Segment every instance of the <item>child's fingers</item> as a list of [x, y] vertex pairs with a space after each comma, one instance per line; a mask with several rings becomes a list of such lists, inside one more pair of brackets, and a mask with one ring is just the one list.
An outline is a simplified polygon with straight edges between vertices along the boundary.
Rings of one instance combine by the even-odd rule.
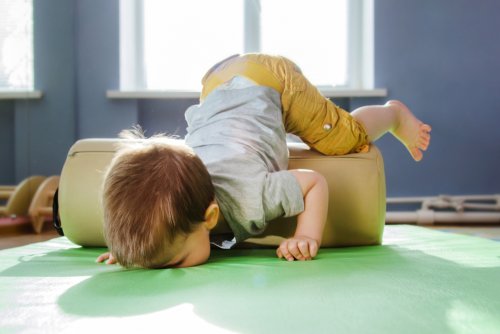
[[283, 254], [281, 252], [280, 248], [278, 247], [276, 251], [276, 254], [278, 258], [283, 258]]
[[105, 253], [100, 255], [96, 260], [97, 263], [101, 263], [104, 262], [107, 264], [116, 264], [117, 262], [117, 261], [113, 255], [109, 252], [107, 252]]
[[309, 242], [309, 247], [310, 257], [313, 258], [317, 255], [319, 248], [318, 243], [315, 241], [311, 241], [313, 242]]
[[279, 249], [282, 255], [285, 259], [289, 261], [293, 261], [294, 259], [294, 258], [289, 251], [288, 246], [289, 240], [284, 241], [286, 242], [281, 243]]
[[116, 258], [113, 256], [114, 255], [110, 253], [107, 262], [106, 260], [106, 264], [116, 264], [117, 262]]
[[97, 257], [96, 262], [99, 263], [100, 263], [108, 259], [110, 255], [110, 253], [104, 253]]
[[284, 258], [289, 261], [298, 260], [310, 260], [317, 255], [319, 247], [317, 241], [310, 239], [296, 239], [292, 238], [284, 241], [279, 246], [276, 251], [278, 258]]
[[309, 243], [305, 240], [300, 240], [298, 243], [298, 248], [302, 256], [303, 261], [304, 260], [307, 260], [311, 259], [309, 248]]
[[302, 260], [303, 258], [302, 254], [298, 246], [299, 242], [300, 242], [299, 240], [291, 239], [289, 243], [288, 244], [288, 249], [293, 258], [298, 260]]

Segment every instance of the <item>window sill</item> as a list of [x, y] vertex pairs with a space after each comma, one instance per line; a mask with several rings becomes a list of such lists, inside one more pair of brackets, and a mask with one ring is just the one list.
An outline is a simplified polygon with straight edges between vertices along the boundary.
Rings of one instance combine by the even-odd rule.
[[[146, 90], [128, 90], [124, 91], [118, 90], [108, 90], [106, 93], [107, 98], [112, 99], [186, 99], [191, 98], [195, 99], [199, 98], [200, 93], [195, 91], [176, 91]], [[331, 98], [356, 98], [379, 97], [387, 97], [387, 89], [382, 88], [376, 89], [324, 89], [320, 88], [321, 93], [326, 97]]]
[[41, 91], [35, 90], [0, 90], [0, 100], [15, 100], [34, 99], [38, 99], [42, 98], [43, 94]]

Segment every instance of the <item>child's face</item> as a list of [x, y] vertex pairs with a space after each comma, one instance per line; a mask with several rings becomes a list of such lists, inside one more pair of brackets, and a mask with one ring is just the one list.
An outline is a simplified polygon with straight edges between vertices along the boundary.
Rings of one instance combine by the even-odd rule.
[[208, 260], [210, 253], [210, 249], [209, 230], [202, 226], [200, 226], [192, 233], [185, 238], [179, 238], [174, 242], [174, 246], [177, 250], [176, 255], [169, 261], [165, 265], [165, 267], [174, 268], [190, 267], [202, 264]]

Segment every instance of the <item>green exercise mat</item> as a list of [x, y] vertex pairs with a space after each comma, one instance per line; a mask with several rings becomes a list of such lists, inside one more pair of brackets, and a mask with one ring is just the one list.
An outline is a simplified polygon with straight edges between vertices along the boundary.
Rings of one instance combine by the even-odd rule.
[[323, 249], [314, 261], [287, 263], [274, 257], [274, 249], [215, 251], [207, 264], [194, 268], [154, 270], [125, 270], [120, 267], [94, 263], [95, 258], [103, 249], [80, 248], [63, 238], [0, 251], [0, 333], [129, 333], [208, 333], [444, 333], [500, 333], [500, 243], [475, 237], [457, 235], [411, 226], [386, 226], [383, 246]]

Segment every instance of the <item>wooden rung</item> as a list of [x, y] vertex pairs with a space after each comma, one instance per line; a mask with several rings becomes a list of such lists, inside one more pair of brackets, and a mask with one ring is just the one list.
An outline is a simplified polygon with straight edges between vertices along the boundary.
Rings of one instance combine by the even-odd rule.
[[52, 215], [53, 212], [52, 207], [42, 207], [37, 210], [39, 215]]
[[7, 190], [0, 190], [0, 199], [9, 199], [10, 197], [13, 193], [13, 191]]

